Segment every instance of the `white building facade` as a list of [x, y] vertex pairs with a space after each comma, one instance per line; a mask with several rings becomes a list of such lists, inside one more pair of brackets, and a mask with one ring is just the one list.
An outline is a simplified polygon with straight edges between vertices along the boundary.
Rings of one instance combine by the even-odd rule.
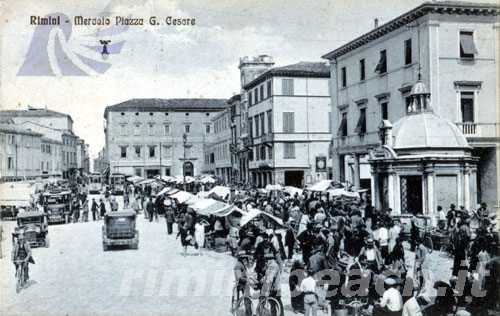
[[331, 137], [330, 128], [330, 113], [331, 109], [328, 83], [330, 75], [329, 67], [324, 63], [301, 62], [293, 65], [271, 68], [261, 74], [247, 84], [243, 86], [248, 106], [247, 123], [247, 130], [250, 141], [248, 155], [248, 168], [251, 182], [259, 187], [264, 187], [268, 184], [292, 185], [300, 187], [319, 180], [326, 179], [328, 175], [327, 157]]
[[[395, 122], [412, 112], [408, 97], [412, 87], [420, 77], [432, 95], [433, 110], [436, 115], [455, 124], [465, 136], [472, 149], [472, 155], [479, 158], [477, 166], [477, 195], [467, 203], [467, 207], [475, 208], [477, 202], [486, 202], [492, 207], [499, 207], [500, 147], [499, 75], [497, 70], [500, 27], [498, 21], [499, 5], [444, 2], [433, 2], [424, 4], [359, 37], [323, 56], [331, 62], [331, 86], [333, 121], [333, 176], [340, 181], [350, 180], [357, 187], [370, 188], [371, 175], [367, 163], [368, 154], [380, 144], [379, 128], [383, 120]], [[446, 208], [451, 204], [466, 205], [464, 196], [451, 195], [452, 199], [444, 198], [439, 204]], [[450, 182], [459, 185], [461, 181], [457, 178]], [[446, 192], [442, 192], [441, 197], [447, 196]]]

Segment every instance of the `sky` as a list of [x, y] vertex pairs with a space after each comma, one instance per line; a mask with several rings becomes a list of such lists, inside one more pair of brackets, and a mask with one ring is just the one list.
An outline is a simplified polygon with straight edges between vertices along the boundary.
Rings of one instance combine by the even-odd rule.
[[[240, 91], [238, 63], [241, 56], [272, 55], [277, 67], [302, 61], [321, 61], [321, 56], [373, 28], [375, 18], [384, 23], [424, 2], [420, 0], [325, 1], [281, 0], [254, 1], [242, 0], [237, 1], [215, 0], [210, 1], [190, 0], [175, 1], [163, 0], [89, 0], [85, 1], [75, 0], [0, 0], [0, 109], [25, 109], [29, 106], [44, 107], [70, 114], [74, 121], [74, 132], [89, 144], [92, 158], [104, 147], [104, 107], [134, 98], [228, 98]], [[115, 28], [67, 25], [65, 29], [53, 27], [47, 40], [41, 43], [37, 27], [29, 24], [31, 15], [43, 16], [54, 13], [64, 13], [71, 21], [76, 14], [91, 17], [109, 15], [113, 24], [115, 16], [143, 18], [146, 25]], [[163, 21], [166, 16], [196, 18], [195, 26], [148, 25], [149, 16], [154, 16]], [[109, 56], [105, 61], [97, 51], [91, 51], [87, 46], [99, 46], [99, 39], [111, 40], [111, 44], [124, 42], [120, 52]], [[81, 68], [84, 75], [67, 75], [61, 67], [61, 57], [54, 54], [59, 44], [66, 53], [65, 57]], [[31, 75], [40, 70], [39, 63], [33, 64], [33, 51], [38, 56], [47, 55], [53, 71]], [[76, 53], [109, 66], [105, 71], [96, 71], [84, 65]], [[27, 72], [19, 72], [25, 63], [30, 63]]]

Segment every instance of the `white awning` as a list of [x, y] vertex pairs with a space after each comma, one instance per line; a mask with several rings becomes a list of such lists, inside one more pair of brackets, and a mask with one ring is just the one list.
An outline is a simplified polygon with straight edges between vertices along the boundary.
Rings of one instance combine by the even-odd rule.
[[194, 195], [188, 192], [184, 191], [179, 191], [175, 193], [170, 195], [171, 198], [175, 199], [180, 203], [185, 203], [189, 200], [195, 197]]
[[322, 180], [314, 184], [307, 188], [307, 190], [312, 191], [320, 192], [324, 192], [328, 190], [332, 185], [332, 180]]
[[216, 186], [209, 191], [208, 190], [208, 195], [213, 194], [215, 194], [220, 197], [223, 198], [230, 194], [230, 189], [229, 187], [221, 186]]
[[282, 220], [268, 213], [261, 211], [257, 209], [251, 209], [246, 213], [244, 213], [241, 219], [240, 224], [241, 227], [260, 216], [260, 217], [264, 217], [271, 220], [277, 224], [281, 226], [284, 226]]
[[280, 191], [284, 188], [281, 185], [277, 184], [270, 184], [266, 185], [265, 189], [268, 191]]

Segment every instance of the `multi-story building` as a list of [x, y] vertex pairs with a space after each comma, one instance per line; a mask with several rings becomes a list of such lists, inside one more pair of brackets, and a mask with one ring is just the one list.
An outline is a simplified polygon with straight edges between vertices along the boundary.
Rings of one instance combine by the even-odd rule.
[[41, 139], [41, 160], [40, 165], [42, 177], [51, 177], [49, 176], [58, 177], [62, 177], [62, 142], [43, 136]]
[[107, 156], [105, 147], [100, 151], [99, 151], [98, 155], [93, 161], [93, 163], [92, 172], [96, 173], [100, 173], [102, 174], [107, 170], [109, 170], [109, 164], [106, 159]]
[[104, 114], [105, 122], [106, 152], [106, 159], [111, 173], [121, 173], [142, 176], [149, 178], [158, 175], [183, 175], [183, 169], [186, 175], [196, 175], [201, 174], [204, 168], [204, 146], [212, 131], [211, 120], [216, 113], [225, 109], [227, 105], [225, 99], [132, 99], [118, 104], [106, 107]]
[[330, 69], [326, 63], [318, 62], [301, 62], [292, 65], [270, 68], [242, 86], [248, 103], [248, 133], [251, 140], [248, 158], [249, 162], [248, 166], [253, 183], [260, 187], [270, 184], [279, 184], [300, 186], [327, 178], [327, 158], [331, 136], [330, 129], [330, 100], [328, 83], [330, 75]]
[[208, 168], [205, 170], [217, 176], [226, 183], [229, 183], [233, 181], [233, 170], [231, 151], [230, 151], [232, 142], [231, 127], [232, 122], [231, 119], [231, 109], [227, 103], [226, 108], [219, 113], [215, 114], [211, 121], [211, 126], [213, 126], [213, 131], [207, 139], [205, 155], [205, 163]]
[[28, 107], [28, 110], [8, 110], [0, 111], [0, 118], [6, 119], [10, 119], [17, 125], [24, 129], [27, 129], [41, 134], [45, 137], [62, 143], [61, 154], [61, 167], [63, 178], [72, 178], [75, 173], [77, 165], [76, 157], [77, 145], [77, 137], [73, 131], [73, 121], [70, 115], [46, 109]]
[[[500, 26], [498, 19], [500, 6], [492, 4], [477, 4], [446, 1], [425, 3], [366, 33], [323, 56], [331, 62], [331, 94], [334, 132], [333, 139], [333, 174], [336, 179], [350, 181], [357, 187], [370, 187], [370, 170], [367, 163], [368, 153], [379, 144], [379, 128], [384, 120], [394, 123], [401, 118], [414, 112], [408, 97], [412, 87], [420, 77], [431, 93], [434, 113], [440, 117], [456, 124], [473, 148], [472, 154], [479, 158], [477, 174], [477, 202], [487, 202], [490, 206], [499, 207], [500, 143], [499, 78], [498, 74]], [[458, 205], [463, 205], [464, 201], [458, 197], [453, 202]], [[437, 198], [447, 196], [443, 193]]]
[[79, 138], [77, 139], [76, 158], [76, 167], [80, 175], [87, 174], [89, 173], [90, 165], [89, 166], [89, 161], [88, 146], [83, 139]]
[[243, 183], [249, 183], [252, 181], [249, 170], [249, 158], [253, 155], [252, 142], [253, 141], [249, 134], [248, 117], [249, 101], [244, 86], [272, 67], [274, 65], [274, 61], [272, 57], [267, 55], [260, 55], [256, 57], [249, 57], [247, 56], [240, 58], [239, 64], [241, 88], [240, 93], [239, 104], [235, 104], [238, 108], [239, 118], [236, 122], [239, 126], [238, 128], [240, 132], [236, 144], [235, 153], [239, 168], [239, 181]]
[[0, 124], [0, 181], [25, 180], [34, 179], [40, 176], [41, 172], [41, 144], [42, 134], [17, 127], [13, 124]]

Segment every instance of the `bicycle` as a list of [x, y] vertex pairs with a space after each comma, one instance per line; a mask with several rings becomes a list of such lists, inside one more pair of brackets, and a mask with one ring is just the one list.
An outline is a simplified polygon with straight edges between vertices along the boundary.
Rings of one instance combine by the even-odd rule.
[[27, 263], [23, 260], [15, 260], [16, 268], [16, 293], [19, 293], [20, 291], [25, 285], [27, 281], [26, 276]]
[[[278, 316], [282, 313], [280, 304], [277, 299], [269, 296], [259, 296], [255, 299], [255, 295], [260, 293], [254, 293], [254, 295], [241, 295], [236, 285], [233, 288], [233, 293], [231, 299], [231, 311], [232, 315], [237, 316], [250, 316], [254, 315], [259, 316]], [[259, 300], [255, 309], [255, 313], [254, 314], [253, 301], [258, 299]]]

